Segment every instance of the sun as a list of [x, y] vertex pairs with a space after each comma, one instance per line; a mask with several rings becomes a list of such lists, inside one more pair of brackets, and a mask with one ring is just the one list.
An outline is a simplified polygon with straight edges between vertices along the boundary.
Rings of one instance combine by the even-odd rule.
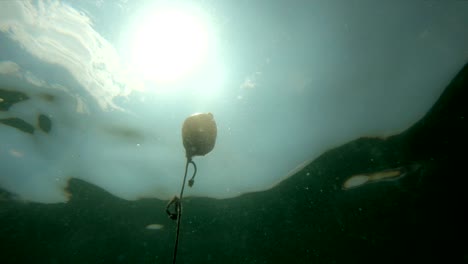
[[149, 12], [146, 18], [142, 18], [140, 26], [137, 27], [133, 41], [131, 56], [133, 70], [138, 72], [144, 79], [159, 82], [170, 82], [175, 81], [187, 75], [197, 69], [203, 62], [206, 58], [209, 46], [209, 39], [207, 27], [203, 22], [203, 19], [183, 10], [171, 9], [166, 9], [153, 12]]

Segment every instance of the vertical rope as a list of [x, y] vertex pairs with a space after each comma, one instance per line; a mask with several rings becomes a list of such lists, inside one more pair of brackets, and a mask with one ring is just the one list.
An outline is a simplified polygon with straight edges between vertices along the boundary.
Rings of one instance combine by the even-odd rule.
[[173, 259], [173, 264], [177, 263], [176, 262], [177, 251], [178, 247], [179, 237], [180, 225], [181, 219], [182, 203], [182, 199], [186, 180], [188, 168], [188, 165], [191, 164], [194, 166], [194, 173], [191, 180], [193, 185], [193, 180], [196, 174], [197, 170], [195, 163], [190, 159], [192, 158], [187, 158], [184, 177], [182, 184], [180, 195], [180, 197], [176, 205], [177, 215], [177, 223], [176, 236], [174, 248]]

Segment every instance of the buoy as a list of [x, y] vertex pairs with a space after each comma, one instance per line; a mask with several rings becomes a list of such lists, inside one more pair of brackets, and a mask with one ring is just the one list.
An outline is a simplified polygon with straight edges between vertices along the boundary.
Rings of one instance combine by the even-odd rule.
[[[210, 113], [198, 113], [189, 117], [184, 121], [182, 129], [182, 138], [184, 147], [186, 151], [186, 163], [185, 172], [180, 194], [180, 198], [175, 196], [170, 200], [166, 207], [166, 212], [170, 218], [177, 221], [176, 237], [175, 241], [173, 257], [173, 263], [175, 264], [176, 260], [179, 237], [182, 207], [182, 200], [187, 174], [189, 164], [192, 164], [194, 168], [194, 172], [192, 177], [188, 183], [189, 187], [192, 187], [194, 183], [194, 178], [197, 172], [196, 164], [193, 162], [192, 157], [197, 156], [203, 156], [211, 152], [215, 145], [217, 134], [217, 127], [212, 114]], [[171, 212], [170, 208], [173, 204], [175, 212]]]
[[182, 134], [183, 144], [186, 151], [186, 155], [187, 159], [191, 159], [194, 156], [203, 156], [209, 153], [214, 147], [216, 141], [217, 133], [217, 128], [212, 113], [203, 113], [201, 114], [195, 114], [187, 118], [184, 122], [182, 129]]

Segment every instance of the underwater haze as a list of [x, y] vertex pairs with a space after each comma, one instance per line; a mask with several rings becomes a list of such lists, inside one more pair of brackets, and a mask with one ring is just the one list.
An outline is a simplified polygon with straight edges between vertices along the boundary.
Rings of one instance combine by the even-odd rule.
[[[292, 4], [285, 1], [204, 1], [80, 1], [2, 1], [0, 5], [0, 66], [2, 91], [21, 93], [24, 98], [0, 113], [2, 120], [16, 118], [36, 129], [30, 134], [12, 125], [1, 125], [1, 166], [0, 185], [24, 200], [48, 203], [63, 202], [69, 199], [65, 190], [69, 178], [78, 178], [101, 187], [121, 198], [132, 200], [145, 197], [168, 199], [178, 190], [185, 160], [181, 139], [181, 124], [186, 117], [197, 112], [211, 112], [217, 121], [219, 133], [215, 150], [204, 158], [196, 158], [202, 171], [196, 188], [188, 189], [186, 195], [225, 198], [270, 188], [327, 150], [363, 136], [386, 137], [403, 131], [422, 117], [434, 103], [452, 77], [468, 58], [467, 4], [464, 0], [447, 3], [426, 1], [407, 3], [328, 3], [305, 1]], [[39, 115], [45, 116], [52, 125], [49, 132], [37, 128]]]
[[[462, 209], [454, 213], [448, 207], [464, 208], [465, 195], [453, 189], [462, 186], [459, 172], [465, 162], [456, 152], [466, 150], [466, 100], [468, 49], [468, 1], [161, 1], [96, 0], [76, 1], [0, 1], [0, 232], [5, 263], [170, 263], [175, 225], [164, 212], [166, 202], [180, 192], [187, 158], [182, 138], [182, 123], [194, 113], [211, 113], [217, 125], [216, 145], [208, 155], [193, 157], [198, 169], [194, 186], [185, 188], [179, 263], [379, 263], [432, 261], [433, 257], [451, 256], [456, 262], [468, 260], [467, 248], [453, 242], [466, 233], [455, 229], [463, 222]], [[450, 251], [436, 251], [444, 242], [453, 246]]]

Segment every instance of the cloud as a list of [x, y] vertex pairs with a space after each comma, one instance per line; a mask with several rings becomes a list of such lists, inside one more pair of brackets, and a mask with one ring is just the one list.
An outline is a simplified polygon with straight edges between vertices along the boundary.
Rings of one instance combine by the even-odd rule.
[[[72, 95], [67, 88], [59, 84], [51, 84], [40, 78], [29, 71], [26, 71], [19, 66], [19, 65], [14, 62], [10, 61], [0, 61], [0, 74], [8, 75], [12, 75], [19, 78], [24, 80], [29, 83], [35, 86], [51, 90], [59, 90], [70, 95], [76, 102], [76, 106], [75, 111], [78, 113], [84, 113], [88, 114], [90, 113], [89, 109], [86, 104], [80, 96], [76, 94]], [[4, 101], [0, 97], [0, 102]]]
[[28, 71], [24, 73], [23, 77], [30, 83], [36, 86], [42, 87], [45, 86], [45, 81], [39, 78], [35, 75]]
[[248, 76], [242, 84], [241, 83], [241, 88], [246, 89], [248, 89], [255, 88], [256, 84], [254, 80], [253, 80], [249, 77]]
[[68, 70], [72, 75], [100, 105], [103, 109], [116, 107], [111, 100], [115, 97], [129, 94], [131, 90], [127, 84], [124, 71], [121, 65], [120, 59], [114, 47], [97, 32], [93, 28], [92, 22], [85, 14], [81, 13], [69, 6], [56, 1], [35, 2], [25, 1], [0, 1], [0, 31], [13, 40], [17, 42], [29, 53], [45, 62], [62, 66]]
[[20, 67], [15, 63], [11, 61], [0, 61], [0, 74], [11, 75], [11, 74], [15, 74], [19, 71]]
[[10, 61], [0, 61], [0, 74], [9, 75], [13, 75], [24, 79], [28, 82], [36, 86], [40, 86], [41, 87], [45, 86], [45, 81], [39, 78], [32, 73], [28, 71], [24, 71], [17, 63]]
[[257, 80], [258, 78], [261, 74], [261, 72], [256, 72], [248, 76], [247, 76], [243, 83], [240, 86], [241, 89], [251, 89], [257, 87]]

